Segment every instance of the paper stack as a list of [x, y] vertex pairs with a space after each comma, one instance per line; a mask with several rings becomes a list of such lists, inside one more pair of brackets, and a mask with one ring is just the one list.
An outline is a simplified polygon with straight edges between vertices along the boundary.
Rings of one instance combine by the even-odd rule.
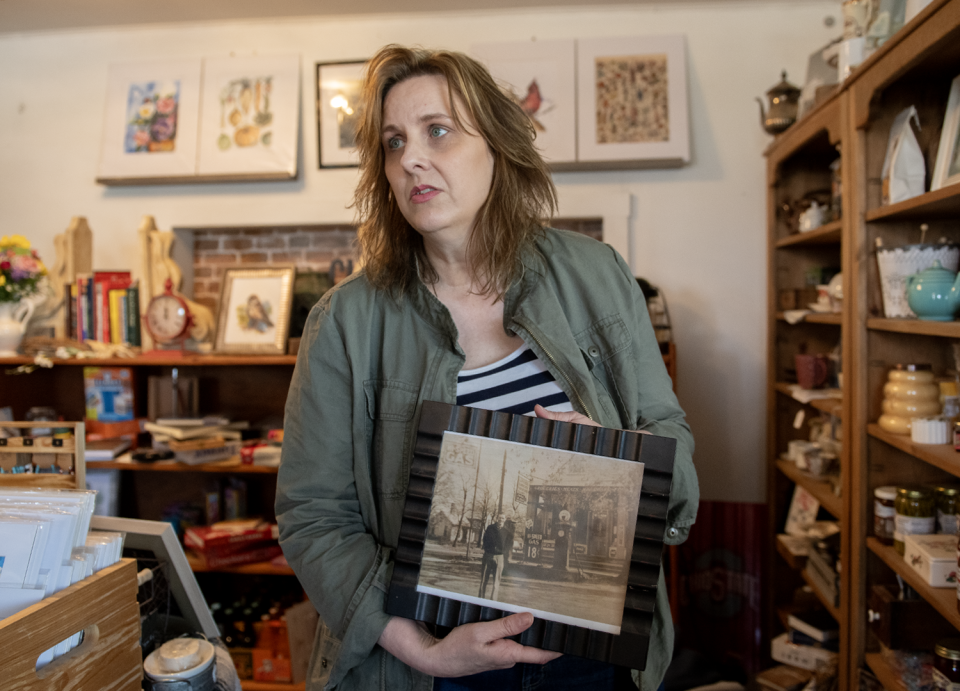
[[184, 538], [184, 545], [196, 552], [204, 567], [212, 569], [271, 560], [282, 553], [278, 541], [278, 526], [256, 519], [248, 520], [223, 521], [209, 526], [187, 528]]
[[249, 428], [248, 422], [232, 422], [228, 419], [220, 417], [159, 419], [155, 422], [144, 423], [144, 429], [152, 433], [155, 447], [174, 450], [176, 461], [193, 465], [225, 460], [239, 455], [241, 447], [241, 430]]

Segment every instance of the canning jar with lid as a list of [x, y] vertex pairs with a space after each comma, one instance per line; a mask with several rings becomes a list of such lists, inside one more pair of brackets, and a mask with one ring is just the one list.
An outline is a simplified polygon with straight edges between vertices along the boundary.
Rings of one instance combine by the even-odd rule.
[[932, 674], [935, 689], [939, 691], [960, 691], [960, 639], [952, 638], [938, 641], [934, 648], [934, 669]]
[[958, 535], [958, 522], [957, 513], [960, 506], [960, 485], [942, 484], [935, 486], [937, 514], [937, 529], [939, 533]]
[[889, 545], [893, 543], [895, 520], [895, 502], [897, 494], [895, 486], [883, 486], [874, 489], [874, 535], [884, 544]]
[[894, 547], [901, 556], [905, 553], [904, 536], [908, 534], [931, 534], [935, 532], [936, 501], [934, 493], [927, 488], [913, 487], [898, 487], [895, 505]]
[[935, 383], [931, 365], [927, 364], [897, 364], [888, 372], [888, 379], [883, 388], [884, 398], [882, 404], [883, 413], [878, 420], [879, 426], [885, 431], [895, 434], [909, 434], [912, 418], [935, 416], [941, 414], [940, 387]]

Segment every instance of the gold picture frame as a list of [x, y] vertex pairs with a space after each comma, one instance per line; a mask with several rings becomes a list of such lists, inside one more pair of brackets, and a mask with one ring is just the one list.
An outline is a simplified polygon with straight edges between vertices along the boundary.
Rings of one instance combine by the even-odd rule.
[[235, 267], [226, 269], [223, 276], [219, 305], [217, 333], [214, 350], [221, 354], [246, 354], [285, 355], [289, 328], [295, 270], [294, 266], [271, 266], [267, 267]]

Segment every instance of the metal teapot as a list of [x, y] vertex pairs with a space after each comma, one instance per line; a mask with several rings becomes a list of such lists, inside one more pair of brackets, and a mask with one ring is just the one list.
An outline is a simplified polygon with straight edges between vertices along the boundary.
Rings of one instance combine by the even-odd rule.
[[782, 81], [766, 92], [769, 102], [768, 110], [764, 112], [763, 102], [760, 98], [756, 99], [760, 106], [761, 123], [766, 132], [776, 134], [783, 132], [797, 120], [799, 101], [801, 90], [786, 80], [786, 70], [781, 73]]

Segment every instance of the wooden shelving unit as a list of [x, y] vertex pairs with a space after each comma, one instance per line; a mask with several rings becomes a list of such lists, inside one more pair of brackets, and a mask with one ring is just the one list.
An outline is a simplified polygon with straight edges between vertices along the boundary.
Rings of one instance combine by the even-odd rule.
[[145, 463], [127, 460], [121, 457], [112, 461], [88, 461], [86, 465], [87, 469], [110, 470], [121, 470], [135, 472], [166, 472], [189, 473], [244, 474], [263, 475], [277, 475], [278, 467], [247, 464], [243, 464], [238, 457], [219, 462], [191, 465], [169, 460]]
[[906, 687], [902, 683], [896, 673], [884, 659], [880, 653], [867, 653], [864, 661], [887, 691], [906, 691]]
[[952, 444], [917, 444], [905, 435], [896, 435], [883, 431], [877, 424], [868, 424], [867, 431], [870, 436], [902, 451], [928, 464], [941, 469], [953, 475], [960, 477], [960, 454], [954, 448]]
[[264, 682], [248, 680], [241, 680], [241, 687], [243, 691], [305, 691], [305, 682], [296, 684], [277, 682]]
[[830, 601], [824, 593], [819, 588], [815, 582], [807, 575], [806, 571], [801, 571], [801, 575], [803, 579], [810, 587], [822, 605], [833, 617], [837, 621], [842, 623], [842, 619], [839, 608]]
[[960, 630], [960, 611], [958, 613], [956, 588], [934, 588], [928, 585], [909, 565], [904, 562], [903, 558], [893, 547], [884, 545], [875, 538], [869, 537], [866, 541], [867, 546], [872, 553], [876, 555], [892, 570], [899, 575], [942, 615], [946, 619]]
[[[831, 398], [826, 398], [822, 399], [815, 399], [806, 404], [822, 412], [841, 417], [843, 408], [841, 399]], [[792, 398], [789, 384], [782, 382], [778, 382], [775, 386], [777, 392]]]
[[839, 244], [841, 239], [841, 234], [842, 222], [838, 220], [826, 224], [814, 230], [802, 233], [794, 234], [779, 240], [775, 243], [777, 248], [781, 248], [793, 246], [828, 244]]
[[794, 463], [787, 461], [777, 461], [776, 466], [782, 474], [811, 493], [825, 510], [839, 520], [842, 516], [842, 499], [833, 493], [833, 487], [830, 482], [814, 476], [797, 468]]

